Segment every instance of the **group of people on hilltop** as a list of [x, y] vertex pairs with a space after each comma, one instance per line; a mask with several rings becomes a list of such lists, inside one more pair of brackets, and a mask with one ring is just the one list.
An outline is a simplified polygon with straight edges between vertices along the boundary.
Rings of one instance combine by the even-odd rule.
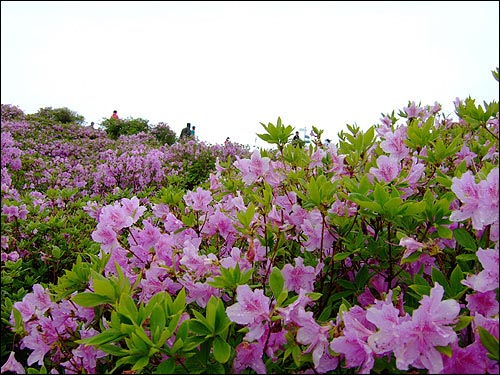
[[195, 137], [195, 132], [196, 128], [195, 126], [191, 126], [191, 123], [187, 123], [186, 127], [181, 130], [180, 137], [179, 137], [180, 139], [190, 137]]

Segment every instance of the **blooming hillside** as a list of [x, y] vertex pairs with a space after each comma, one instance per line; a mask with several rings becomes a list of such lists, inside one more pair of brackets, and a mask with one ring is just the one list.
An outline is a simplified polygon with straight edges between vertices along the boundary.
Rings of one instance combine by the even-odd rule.
[[[456, 101], [456, 120], [443, 115], [438, 104], [423, 106], [411, 102], [397, 114], [383, 115], [379, 123], [364, 131], [350, 125], [339, 134], [339, 144], [322, 144], [323, 131], [314, 127], [309, 147], [290, 143], [294, 128], [281, 122], [262, 124], [265, 132], [257, 135], [275, 148], [267, 150], [228, 149], [223, 146], [208, 146], [193, 141], [158, 148], [143, 135], [111, 141], [96, 134], [93, 142], [57, 142], [58, 132], [41, 131], [45, 146], [22, 142], [19, 129], [32, 124], [2, 120], [2, 147], [9, 151], [2, 155], [2, 279], [9, 288], [2, 290], [2, 321], [11, 331], [2, 350], [5, 362], [1, 371], [46, 371], [62, 373], [498, 373], [499, 306], [498, 102], [478, 106], [471, 98]], [[70, 263], [62, 255], [73, 253]], [[21, 280], [21, 269], [30, 279]]]

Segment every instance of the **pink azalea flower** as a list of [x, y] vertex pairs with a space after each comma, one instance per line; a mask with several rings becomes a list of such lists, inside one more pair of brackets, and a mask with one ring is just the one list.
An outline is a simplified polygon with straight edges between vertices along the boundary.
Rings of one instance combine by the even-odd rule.
[[142, 216], [146, 209], [144, 206], [139, 206], [140, 203], [138, 198], [134, 196], [130, 199], [126, 198], [122, 198], [120, 202], [122, 206], [125, 211], [132, 219], [132, 223], [134, 223]]
[[241, 171], [242, 175], [242, 179], [246, 186], [250, 185], [256, 181], [260, 177], [264, 177], [269, 170], [270, 164], [270, 159], [267, 157], [261, 157], [259, 150], [254, 150], [252, 154], [250, 159], [239, 159], [234, 162], [235, 167]]
[[115, 230], [110, 226], [105, 224], [99, 223], [96, 229], [92, 232], [91, 236], [94, 241], [101, 244], [101, 248], [108, 253], [115, 248], [119, 246], [119, 243], [117, 239], [117, 234]]
[[280, 314], [282, 316], [284, 325], [295, 324], [293, 325], [298, 325], [299, 319], [299, 311], [304, 309], [308, 304], [312, 302], [311, 298], [306, 295], [307, 291], [303, 289], [299, 289], [299, 294], [296, 300], [292, 303], [285, 307], [280, 307], [276, 309]]
[[311, 311], [307, 312], [303, 308], [299, 308], [297, 317], [298, 319], [297, 323], [300, 327], [297, 332], [297, 342], [308, 346], [304, 353], [312, 352], [313, 363], [316, 369], [320, 365], [320, 361], [324, 354], [324, 353], [328, 351], [329, 340], [328, 342], [329, 336], [328, 332], [332, 327], [331, 323], [321, 326], [317, 324], [313, 317], [313, 313]]
[[496, 294], [495, 290], [491, 290], [483, 293], [482, 292], [478, 292], [471, 294], [466, 295], [467, 307], [471, 313], [479, 313], [487, 317], [492, 317], [499, 313], [499, 303], [496, 298]]
[[220, 208], [218, 207], [213, 214], [208, 217], [208, 221], [203, 229], [203, 233], [209, 235], [213, 235], [217, 232], [219, 232], [221, 236], [225, 239], [227, 239], [229, 235], [235, 231], [232, 220], [220, 211]]
[[401, 171], [400, 160], [394, 157], [389, 157], [385, 155], [382, 155], [377, 158], [376, 164], [377, 163], [378, 168], [370, 167], [370, 173], [374, 176], [380, 181], [384, 181], [388, 183], [392, 181], [398, 177]]
[[446, 346], [456, 341], [457, 336], [451, 325], [455, 323], [460, 311], [460, 306], [456, 300], [449, 300], [441, 301], [445, 291], [442, 286], [435, 282], [435, 286], [431, 289], [430, 296], [424, 296], [420, 302], [419, 308], [414, 311], [411, 320], [403, 322], [400, 326], [400, 333], [398, 342], [394, 347], [397, 368], [406, 371], [411, 365], [417, 368], [426, 368], [432, 373], [438, 373], [442, 371], [443, 367], [443, 363], [441, 355], [435, 347], [438, 346]]
[[25, 370], [21, 363], [18, 362], [15, 358], [15, 352], [11, 351], [9, 356], [7, 360], [3, 366], [1, 368], [1, 373], [12, 372], [16, 374], [26, 374]]
[[495, 249], [480, 249], [475, 253], [484, 269], [478, 275], [470, 275], [461, 283], [479, 292], [486, 292], [497, 289], [499, 286], [499, 252], [498, 247]]
[[482, 374], [487, 373], [487, 368], [486, 364], [488, 359], [484, 348], [480, 342], [476, 341], [464, 348], [459, 347], [457, 342], [452, 343], [452, 356], [450, 359], [447, 355], [442, 355], [443, 361], [443, 370], [439, 373], [444, 374]]
[[464, 159], [466, 162], [466, 166], [469, 167], [473, 161], [477, 154], [474, 153], [470, 151], [470, 150], [465, 143], [464, 143], [460, 151], [455, 154], [457, 158], [454, 163], [456, 165], [460, 164]]
[[196, 211], [206, 212], [205, 213], [209, 212], [209, 205], [212, 200], [212, 196], [210, 191], [205, 190], [200, 187], [199, 186], [195, 192], [189, 191], [185, 194], [184, 199], [186, 205]]
[[134, 223], [132, 218], [127, 211], [122, 208], [118, 203], [114, 205], [109, 205], [102, 208], [99, 218], [99, 224], [102, 225], [111, 227], [114, 231], [118, 231], [124, 228], [130, 227]]
[[416, 251], [424, 247], [425, 245], [409, 237], [403, 237], [405, 238], [401, 238], [399, 245], [405, 247], [406, 247], [406, 249], [401, 259], [405, 259]]
[[474, 230], [482, 230], [486, 225], [498, 223], [499, 219], [499, 203], [498, 190], [499, 168], [494, 168], [489, 174], [486, 180], [481, 181], [479, 184], [476, 184], [475, 179], [471, 171], [465, 172], [460, 178], [454, 177], [452, 180], [452, 185], [451, 189], [462, 203], [460, 209], [452, 212], [449, 220], [456, 221], [462, 221], [471, 218]]
[[323, 219], [319, 210], [316, 208], [309, 212], [307, 217], [302, 224], [301, 227], [308, 239], [304, 242], [304, 246], [307, 251], [313, 251], [317, 249], [327, 249], [331, 248], [335, 239], [331, 233], [327, 230], [323, 230]]
[[345, 359], [346, 368], [354, 368], [361, 367], [358, 373], [365, 374], [369, 374], [374, 364], [374, 353], [372, 349], [368, 344], [367, 340], [370, 335], [374, 333], [375, 326], [366, 320], [366, 311], [358, 306], [353, 306], [349, 311], [342, 314], [342, 318], [344, 323], [343, 335], [332, 340], [329, 347], [335, 352], [344, 355]]
[[45, 289], [39, 284], [34, 284], [32, 288], [34, 292], [26, 294], [23, 298], [21, 302], [15, 302], [13, 306], [16, 309], [20, 312], [22, 317], [25, 322], [29, 321], [32, 317], [34, 315], [38, 317], [42, 316], [48, 309], [52, 308], [56, 305], [51, 301], [49, 292]]
[[385, 140], [380, 143], [380, 146], [384, 152], [390, 154], [390, 156], [400, 160], [404, 158], [409, 154], [409, 150], [404, 141], [407, 137], [407, 129], [405, 126], [401, 126], [393, 132], [389, 132], [385, 134]]
[[266, 296], [265, 296], [263, 291], [258, 289], [253, 292], [248, 285], [244, 284], [245, 285], [239, 285], [236, 290], [237, 296], [236, 298], [238, 302], [226, 308], [227, 315], [230, 320], [236, 323], [249, 326], [250, 330], [245, 337], [249, 342], [252, 339], [258, 338], [264, 331], [262, 326], [263, 322], [270, 321], [269, 313], [270, 315], [270, 299]]
[[263, 355], [263, 346], [259, 343], [255, 343], [241, 342], [236, 348], [236, 355], [233, 362], [233, 369], [236, 374], [240, 374], [244, 370], [249, 367], [253, 369], [256, 373], [261, 374], [266, 374], [266, 367], [262, 359]]
[[282, 274], [284, 278], [285, 282], [285, 287], [290, 291], [292, 290], [299, 294], [300, 289], [302, 288], [309, 292], [313, 292], [316, 273], [314, 267], [310, 266], [303, 266], [304, 259], [298, 256], [295, 260], [295, 267], [289, 264], [285, 264], [282, 270]]

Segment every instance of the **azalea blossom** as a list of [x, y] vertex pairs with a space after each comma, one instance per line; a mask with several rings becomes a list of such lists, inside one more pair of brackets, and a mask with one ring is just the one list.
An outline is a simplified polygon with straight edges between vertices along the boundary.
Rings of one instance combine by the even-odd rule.
[[385, 155], [382, 155], [377, 158], [376, 163], [378, 168], [371, 167], [369, 172], [379, 180], [388, 183], [392, 181], [398, 177], [401, 171], [400, 160], [394, 157], [389, 157]]

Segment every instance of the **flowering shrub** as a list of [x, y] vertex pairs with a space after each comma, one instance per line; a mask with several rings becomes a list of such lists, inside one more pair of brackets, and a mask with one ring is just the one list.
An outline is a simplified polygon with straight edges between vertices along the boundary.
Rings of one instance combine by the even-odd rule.
[[[164, 181], [153, 163], [148, 165], [145, 180], [112, 201], [89, 200], [83, 209], [95, 223], [89, 236], [100, 250], [85, 259], [81, 256], [55, 283], [35, 283], [30, 293], [13, 303], [8, 320], [15, 335], [1, 371], [73, 373], [398, 373], [498, 373], [499, 304], [498, 102], [479, 106], [471, 98], [456, 101], [456, 121], [441, 114], [439, 105], [427, 106], [410, 103], [397, 114], [383, 115], [380, 123], [363, 132], [355, 125], [340, 133], [338, 145], [322, 146], [321, 129], [313, 128], [313, 142], [303, 149], [288, 142], [295, 129], [280, 122], [263, 125], [265, 133], [257, 135], [277, 148], [240, 155], [218, 156], [207, 178], [183, 190], [179, 184], [161, 183], [149, 191], [152, 180]], [[131, 155], [127, 165], [147, 163], [151, 151], [161, 166], [168, 159], [173, 172], [186, 171], [186, 155], [197, 155], [205, 146], [190, 142], [156, 150], [138, 149], [138, 155], [109, 151], [105, 164], [116, 171], [121, 155]], [[134, 177], [122, 173], [107, 188], [140, 178], [138, 168], [126, 168]], [[2, 212], [2, 220], [29, 218], [19, 207]], [[133, 192], [142, 189], [148, 193], [141, 196]]]

